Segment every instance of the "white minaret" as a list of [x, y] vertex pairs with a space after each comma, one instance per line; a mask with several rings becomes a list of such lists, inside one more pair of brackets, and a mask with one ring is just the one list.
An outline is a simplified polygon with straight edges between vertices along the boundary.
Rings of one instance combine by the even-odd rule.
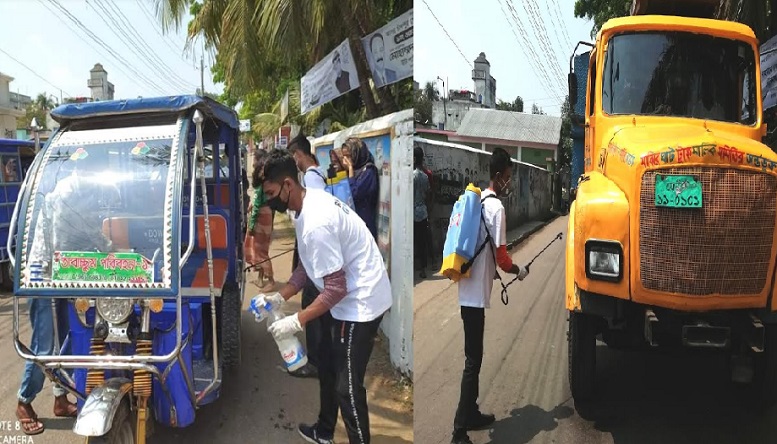
[[490, 64], [486, 58], [485, 53], [481, 52], [474, 62], [474, 68], [472, 72], [472, 78], [474, 82], [474, 88], [477, 96], [477, 100], [485, 106], [491, 108], [495, 108], [496, 102], [495, 90], [496, 86], [496, 82], [490, 73]]
[[114, 100], [114, 85], [107, 80], [107, 72], [99, 62], [90, 70], [90, 77], [88, 81], [88, 86], [91, 91], [91, 97], [93, 101]]

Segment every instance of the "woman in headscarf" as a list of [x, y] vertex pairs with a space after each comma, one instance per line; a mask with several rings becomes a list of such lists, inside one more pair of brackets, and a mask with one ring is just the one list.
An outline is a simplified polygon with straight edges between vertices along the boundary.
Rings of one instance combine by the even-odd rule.
[[341, 159], [341, 153], [339, 149], [332, 148], [329, 153], [330, 159], [330, 165], [328, 169], [327, 174], [328, 178], [331, 179], [335, 178], [337, 173], [345, 169], [343, 166]]
[[271, 291], [275, 286], [272, 263], [269, 259], [269, 251], [273, 228], [274, 212], [269, 208], [261, 185], [262, 179], [261, 175], [264, 165], [264, 161], [267, 153], [262, 149], [255, 152], [252, 177], [253, 198], [248, 210], [249, 215], [246, 236], [244, 242], [244, 253], [246, 261], [249, 265], [256, 265], [258, 274], [257, 285], [261, 291]]
[[364, 142], [358, 138], [348, 138], [342, 147], [343, 155], [342, 162], [348, 172], [350, 186], [356, 212], [365, 223], [375, 239], [377, 240], [377, 226], [376, 222], [379, 193], [379, 173], [372, 155]]

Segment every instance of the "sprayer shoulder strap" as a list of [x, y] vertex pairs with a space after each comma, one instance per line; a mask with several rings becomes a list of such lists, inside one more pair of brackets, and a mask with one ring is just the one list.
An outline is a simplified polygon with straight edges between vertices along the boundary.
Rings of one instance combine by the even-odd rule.
[[[484, 242], [480, 245], [473, 256], [468, 262], [470, 267], [488, 243], [489, 244], [495, 261], [496, 259], [493, 244], [493, 239], [488, 228], [488, 225], [485, 220], [483, 213], [483, 209], [481, 208], [480, 218], [483, 225], [486, 231], [486, 238]], [[490, 194], [481, 199], [481, 205], [486, 199], [493, 198], [497, 198], [495, 194]]]

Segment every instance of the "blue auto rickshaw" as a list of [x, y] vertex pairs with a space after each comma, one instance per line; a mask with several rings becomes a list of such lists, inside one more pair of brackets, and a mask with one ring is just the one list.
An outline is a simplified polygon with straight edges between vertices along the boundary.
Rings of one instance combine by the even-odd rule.
[[[78, 398], [79, 411], [73, 431], [93, 443], [145, 443], [149, 421], [184, 428], [194, 422], [196, 409], [217, 399], [225, 370], [239, 366], [241, 354], [241, 310], [245, 285], [241, 243], [244, 230], [242, 164], [237, 116], [233, 110], [205, 97], [176, 96], [62, 105], [51, 113], [61, 126], [35, 158], [23, 183], [11, 218], [12, 229], [7, 243], [14, 272], [14, 343], [18, 355], [43, 367], [47, 374]], [[67, 335], [54, 356], [38, 356], [19, 339], [19, 301], [25, 298], [65, 299], [68, 306]]]
[[15, 139], [6, 139], [0, 138], [0, 288], [6, 291], [13, 291], [13, 280], [9, 272], [9, 262], [7, 244], [11, 217], [19, 192], [23, 178], [35, 154], [35, 143], [31, 141]]

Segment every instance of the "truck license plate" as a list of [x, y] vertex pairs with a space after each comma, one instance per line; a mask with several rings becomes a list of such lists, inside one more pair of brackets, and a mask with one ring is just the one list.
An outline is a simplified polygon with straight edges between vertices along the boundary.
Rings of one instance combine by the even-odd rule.
[[655, 175], [655, 207], [683, 208], [702, 208], [702, 187], [696, 177], [687, 175]]

